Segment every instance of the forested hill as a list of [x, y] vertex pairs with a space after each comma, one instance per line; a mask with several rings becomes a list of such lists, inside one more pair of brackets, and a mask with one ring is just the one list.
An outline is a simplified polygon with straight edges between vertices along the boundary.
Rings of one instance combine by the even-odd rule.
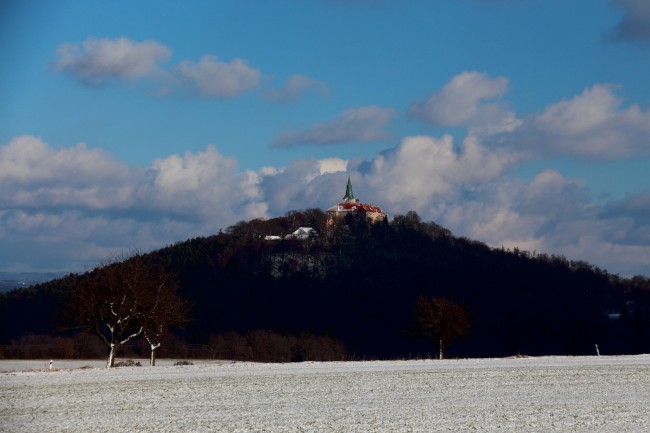
[[[586, 263], [570, 261], [563, 257], [491, 248], [481, 243], [457, 237], [433, 222], [422, 222], [414, 212], [394, 217], [390, 223], [369, 225], [362, 219], [349, 218], [345, 227], [327, 231], [324, 212], [316, 209], [290, 212], [281, 218], [241, 222], [216, 235], [188, 240], [148, 254], [147, 259], [161, 264], [178, 275], [180, 285], [179, 294], [191, 304], [190, 323], [177, 333], [189, 343], [204, 344], [217, 335], [245, 335], [251, 331], [268, 330], [287, 336], [311, 335], [329, 337], [342, 343], [350, 357], [404, 357], [436, 352], [434, 344], [416, 339], [414, 309], [418, 297], [443, 297], [465, 307], [471, 321], [470, 335], [449, 348], [449, 356], [494, 356], [558, 354], [595, 354], [596, 343], [604, 354], [650, 352], [650, 280], [644, 277], [624, 279]], [[80, 276], [73, 275], [51, 282], [1, 295], [0, 307], [2, 322], [2, 345], [26, 333], [53, 333], [60, 329], [65, 295]], [[300, 227], [314, 227], [320, 235], [306, 239], [265, 240], [267, 235], [284, 236]]]

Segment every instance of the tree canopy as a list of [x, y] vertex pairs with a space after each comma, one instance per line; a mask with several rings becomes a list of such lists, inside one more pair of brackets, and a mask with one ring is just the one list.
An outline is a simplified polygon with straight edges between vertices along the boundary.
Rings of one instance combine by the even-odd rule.
[[417, 330], [420, 335], [437, 343], [439, 352], [439, 359], [443, 359], [446, 348], [453, 342], [459, 339], [467, 337], [470, 333], [471, 323], [468, 315], [463, 306], [441, 297], [431, 298], [420, 296], [417, 301], [415, 307]]

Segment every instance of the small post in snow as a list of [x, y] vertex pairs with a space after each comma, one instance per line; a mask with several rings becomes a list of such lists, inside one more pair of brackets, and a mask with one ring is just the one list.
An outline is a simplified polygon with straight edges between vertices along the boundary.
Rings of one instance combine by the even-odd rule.
[[599, 349], [598, 344], [595, 344], [595, 348], [597, 356], [600, 356], [600, 353]]
[[50, 360], [49, 365], [49, 370], [52, 370], [53, 368], [53, 362], [54, 361]]

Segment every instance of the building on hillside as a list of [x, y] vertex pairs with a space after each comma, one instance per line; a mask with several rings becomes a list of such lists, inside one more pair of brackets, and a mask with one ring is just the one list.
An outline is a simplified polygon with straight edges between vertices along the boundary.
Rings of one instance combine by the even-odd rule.
[[285, 236], [285, 239], [294, 239], [305, 240], [319, 236], [316, 230], [310, 227], [300, 227], [292, 233]]
[[289, 239], [306, 240], [318, 237], [318, 232], [314, 228], [310, 227], [299, 227], [298, 229], [291, 233], [283, 237], [278, 235], [265, 235], [263, 240], [275, 241], [279, 241], [283, 239]]
[[326, 210], [328, 228], [344, 220], [347, 215], [364, 215], [368, 221], [373, 223], [387, 220], [387, 215], [379, 206], [363, 203], [358, 199], [354, 197], [352, 190], [352, 185], [349, 177], [345, 194], [343, 197], [341, 202], [336, 205], [332, 206]]

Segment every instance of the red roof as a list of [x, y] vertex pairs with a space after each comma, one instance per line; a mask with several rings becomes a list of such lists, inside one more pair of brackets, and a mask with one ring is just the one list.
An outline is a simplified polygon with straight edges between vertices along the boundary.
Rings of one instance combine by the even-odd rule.
[[384, 214], [386, 213], [378, 206], [363, 203], [345, 202], [333, 206], [327, 209], [327, 212], [372, 212]]

